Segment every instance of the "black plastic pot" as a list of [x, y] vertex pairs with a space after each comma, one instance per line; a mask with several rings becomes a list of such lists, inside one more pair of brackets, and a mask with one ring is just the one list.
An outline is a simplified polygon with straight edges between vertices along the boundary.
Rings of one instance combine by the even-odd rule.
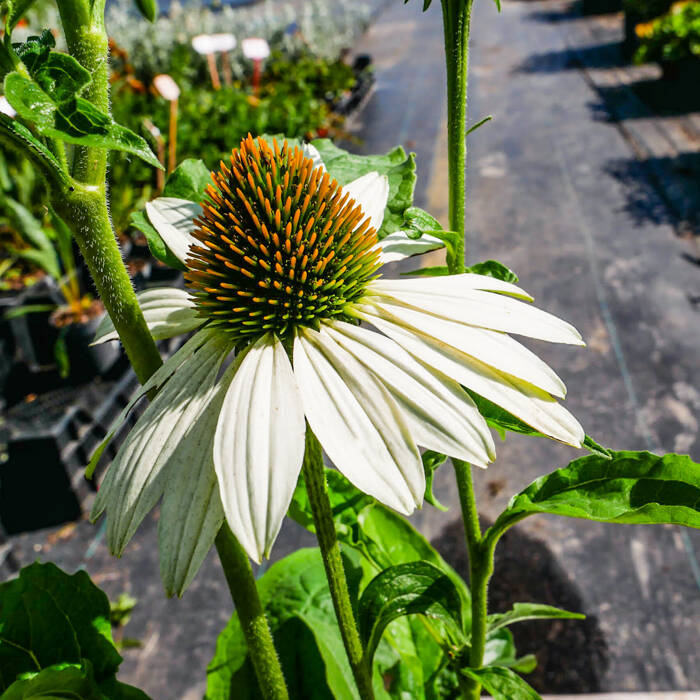
[[612, 13], [622, 11], [622, 0], [583, 0], [582, 11], [584, 15], [595, 15]]

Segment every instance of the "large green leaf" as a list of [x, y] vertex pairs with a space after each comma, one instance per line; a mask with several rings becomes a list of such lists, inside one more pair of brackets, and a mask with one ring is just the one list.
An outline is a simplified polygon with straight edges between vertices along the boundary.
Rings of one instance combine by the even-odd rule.
[[513, 497], [505, 511], [499, 517], [493, 527], [497, 529], [506, 527], [525, 516], [536, 513], [548, 513], [605, 522], [637, 524], [668, 523], [700, 528], [700, 465], [686, 456], [671, 454], [660, 456], [647, 452], [611, 452], [611, 460], [593, 455], [575, 460], [566, 467], [539, 478], [523, 491]]
[[83, 664], [59, 664], [48, 667], [36, 673], [29, 673], [12, 683], [6, 691], [0, 696], [0, 700], [28, 700], [34, 698], [48, 700], [104, 700], [105, 696], [100, 691], [95, 681], [89, 662]]
[[496, 700], [541, 700], [540, 695], [512, 670], [508, 668], [492, 666], [478, 669], [466, 668], [461, 670], [464, 675], [482, 684], [483, 688]]
[[18, 578], [0, 585], [0, 690], [6, 689], [20, 674], [38, 671], [57, 664], [81, 664], [85, 658], [91, 663], [98, 683], [113, 676], [122, 660], [113, 644], [109, 619], [109, 603], [106, 595], [91, 582], [86, 572], [80, 571], [71, 576], [52, 564], [35, 563], [23, 569]]
[[515, 623], [524, 621], [540, 619], [585, 619], [585, 614], [571, 612], [551, 606], [533, 603], [515, 603], [510, 611], [503, 613], [493, 614], [488, 616], [487, 630], [491, 632]]
[[90, 80], [90, 74], [71, 56], [50, 50], [51, 40], [45, 39], [45, 34], [18, 48], [18, 52], [27, 69], [11, 71], [4, 79], [4, 94], [19, 116], [34, 123], [36, 130], [42, 135], [80, 145], [123, 151], [136, 155], [155, 167], [162, 167], [144, 139], [116, 122], [80, 95]]
[[[258, 581], [258, 589], [275, 641], [292, 698], [315, 700], [329, 700], [333, 698], [355, 700], [358, 696], [337, 625], [321, 556], [317, 549], [301, 549], [272, 566]], [[247, 650], [238, 618], [235, 613], [219, 637], [215, 655], [207, 670], [207, 700], [242, 700], [260, 698], [260, 693], [250, 663], [247, 659]], [[356, 597], [360, 571], [346, 558], [346, 567], [352, 596]]]
[[463, 632], [463, 600], [452, 579], [434, 565], [424, 561], [417, 561], [390, 567], [379, 574], [371, 581], [360, 597], [358, 608], [358, 621], [360, 633], [365, 647], [367, 658], [371, 660], [386, 627], [396, 618], [407, 615], [420, 614], [440, 621], [454, 638], [455, 643], [465, 643]]
[[[505, 430], [534, 437], [547, 437], [547, 436], [528, 425], [521, 420], [489, 400], [465, 387], [464, 388], [474, 401], [479, 411], [486, 421], [488, 425], [498, 431], [501, 437], [505, 438]], [[604, 459], [610, 459], [611, 451], [599, 444], [591, 437], [586, 435], [582, 446], [592, 453]]]
[[385, 155], [373, 155], [367, 156], [352, 154], [336, 146], [328, 139], [317, 139], [311, 142], [318, 150], [330, 175], [338, 181], [340, 185], [345, 185], [361, 176], [373, 171], [387, 176], [389, 181], [389, 197], [382, 225], [377, 235], [381, 240], [390, 233], [404, 229], [405, 213], [412, 203], [416, 179], [415, 154], [407, 155], [402, 147], [398, 146]]
[[[452, 579], [463, 598], [465, 611], [469, 609], [470, 595], [467, 587], [461, 578], [419, 532], [404, 518], [357, 489], [337, 470], [325, 469], [329, 495], [338, 539], [343, 543], [359, 551], [377, 573], [389, 567], [409, 562], [424, 561], [431, 563]], [[289, 509], [289, 516], [311, 532], [315, 532], [310, 504], [302, 481], [300, 481]]]

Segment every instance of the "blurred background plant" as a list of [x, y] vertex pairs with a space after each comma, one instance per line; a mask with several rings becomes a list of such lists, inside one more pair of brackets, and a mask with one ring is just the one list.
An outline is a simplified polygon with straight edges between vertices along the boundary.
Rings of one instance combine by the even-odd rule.
[[640, 44], [634, 58], [637, 63], [656, 61], [661, 63], [691, 60], [696, 68], [700, 63], [700, 2], [690, 0], [673, 4], [668, 12], [652, 20], [636, 25], [636, 33]]

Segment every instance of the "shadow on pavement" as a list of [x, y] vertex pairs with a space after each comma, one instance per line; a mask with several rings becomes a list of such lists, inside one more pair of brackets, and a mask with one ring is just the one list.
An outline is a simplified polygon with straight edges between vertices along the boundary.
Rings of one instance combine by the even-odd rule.
[[[593, 692], [601, 690], [600, 680], [608, 667], [607, 654], [608, 649], [596, 617], [590, 616], [583, 620], [550, 620], [520, 623], [511, 627], [519, 655], [534, 653], [539, 661], [536, 670], [525, 678], [537, 691], [550, 693]], [[490, 609], [494, 612], [505, 612], [516, 602], [536, 602], [584, 613], [582, 600], [575, 583], [571, 581], [552, 553], [542, 541], [525, 534], [521, 528], [515, 526], [503, 536], [496, 551], [496, 564], [489, 594]], [[464, 578], [468, 580], [468, 565], [461, 519], [449, 524], [432, 543], [446, 559]]]
[[517, 72], [530, 73], [547, 73], [580, 68], [610, 68], [623, 66], [627, 63], [622, 54], [620, 42], [611, 42], [603, 44], [599, 44], [580, 49], [566, 49], [534, 54], [530, 56], [517, 68]]
[[[680, 153], [675, 157], [649, 158], [641, 162], [636, 159], [615, 160], [606, 164], [605, 171], [624, 184], [624, 188], [627, 199], [625, 209], [636, 223], [649, 222], [679, 225], [696, 230], [700, 229], [700, 153]], [[655, 182], [661, 187], [655, 187]]]

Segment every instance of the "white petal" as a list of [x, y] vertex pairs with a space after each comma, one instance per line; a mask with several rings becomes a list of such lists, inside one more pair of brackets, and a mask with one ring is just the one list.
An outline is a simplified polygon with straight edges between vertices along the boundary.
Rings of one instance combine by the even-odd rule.
[[213, 460], [213, 441], [218, 417], [225, 391], [219, 385], [215, 396], [185, 436], [171, 459], [171, 464], [165, 485], [158, 527], [160, 568], [161, 576], [167, 595], [182, 595], [193, 579], [210, 549], [223, 522], [224, 517]]
[[395, 322], [423, 333], [451, 346], [500, 371], [505, 372], [526, 381], [555, 396], [563, 398], [566, 392], [564, 383], [549, 366], [533, 353], [518, 342], [504, 333], [452, 321], [412, 308], [390, 303], [376, 303], [381, 312], [380, 316], [388, 317]]
[[320, 153], [316, 147], [309, 143], [304, 143], [302, 146], [302, 150], [304, 157], [309, 158], [313, 161], [314, 168], [318, 167], [322, 167], [324, 171], [326, 170]]
[[305, 423], [295, 377], [282, 343], [271, 334], [267, 334], [252, 346], [237, 369], [225, 396], [217, 426], [214, 443], [214, 461], [226, 518], [232, 530], [250, 557], [257, 562], [269, 554], [292, 498], [302, 464], [304, 452]]
[[420, 361], [439, 370], [473, 391], [500, 406], [542, 433], [565, 443], [580, 447], [584, 437], [584, 432], [577, 420], [547, 393], [528, 383], [496, 370], [464, 353], [438, 340], [393, 322], [390, 318], [377, 317], [376, 312], [368, 307], [358, 308], [358, 314], [380, 329]]
[[401, 260], [416, 255], [422, 254], [445, 247], [444, 243], [439, 239], [428, 234], [424, 234], [419, 238], [415, 239], [411, 238], [403, 231], [397, 231], [390, 234], [377, 243], [377, 247], [381, 250], [380, 257], [380, 263], [385, 264]]
[[361, 206], [363, 213], [370, 218], [372, 228], [379, 230], [382, 224], [389, 194], [389, 184], [388, 177], [373, 171], [362, 176], [342, 187], [344, 193], [348, 193], [351, 199]]
[[160, 197], [146, 204], [146, 213], [151, 223], [171, 251], [183, 264], [189, 255], [190, 246], [198, 242], [191, 234], [194, 228], [193, 219], [200, 216], [202, 212], [201, 206], [197, 203], [188, 200], [166, 197]]
[[[187, 333], [202, 325], [204, 320], [196, 315], [196, 308], [193, 301], [186, 291], [177, 288], [166, 287], [149, 289], [138, 293], [137, 298], [150, 332], [155, 340], [160, 340]], [[105, 315], [98, 327], [92, 345], [96, 345], [107, 341], [118, 340], [119, 336], [109, 316]]]
[[425, 487], [425, 476], [421, 460], [401, 410], [386, 388], [360, 363], [333, 341], [327, 333], [303, 329], [294, 342], [294, 371], [298, 381], [306, 417], [324, 450], [335, 465], [355, 486], [400, 512], [409, 514], [422, 503]]
[[392, 340], [376, 332], [341, 322], [328, 323], [327, 331], [334, 340], [374, 373], [387, 388], [405, 414], [411, 433], [418, 444], [483, 467], [495, 457], [495, 449], [491, 435], [484, 419], [469, 396], [456, 382], [444, 375], [419, 363]]
[[218, 334], [212, 336], [163, 387], [129, 433], [109, 470], [99, 492], [107, 491], [107, 539], [112, 552], [120, 555], [144, 517], [154, 506], [161, 495], [171, 460], [176, 453], [185, 434], [210, 401], [215, 391], [215, 383], [221, 364], [230, 351], [230, 341]]
[[[137, 390], [129, 402], [112, 424], [106, 437], [92, 455], [86, 471], [87, 479], [92, 474], [103, 452], [114, 436], [123, 424], [129, 413], [138, 402], [152, 390], [157, 389], [167, 382], [175, 371], [191, 358], [193, 354], [212, 338], [213, 331], [206, 329], [199, 332], [192, 337], [151, 376], [144, 385]], [[104, 499], [107, 491], [104, 486], [110, 482], [110, 475], [114, 471], [109, 469], [96, 498], [91, 515], [92, 520], [97, 519], [104, 509], [105, 503]]]
[[454, 294], [461, 290], [477, 290], [499, 292], [528, 301], [532, 301], [533, 297], [516, 285], [490, 276], [471, 273], [464, 273], [456, 275], [435, 276], [396, 280], [388, 279], [376, 280], [373, 284], [379, 293], [386, 293], [391, 294], [395, 292], [408, 291], [442, 294]]
[[[424, 291], [415, 285], [422, 280], [397, 280], [392, 292], [384, 281], [373, 281], [367, 288], [368, 294], [376, 294], [378, 302], [385, 301], [397, 303], [412, 307], [433, 315], [466, 324], [509, 333], [513, 333], [548, 341], [568, 344], [583, 345], [580, 334], [574, 327], [553, 315], [505, 295], [474, 289], [451, 287], [447, 283], [441, 291]], [[439, 280], [450, 280], [450, 275], [426, 280], [432, 282]], [[398, 283], [407, 283], [399, 288]]]

